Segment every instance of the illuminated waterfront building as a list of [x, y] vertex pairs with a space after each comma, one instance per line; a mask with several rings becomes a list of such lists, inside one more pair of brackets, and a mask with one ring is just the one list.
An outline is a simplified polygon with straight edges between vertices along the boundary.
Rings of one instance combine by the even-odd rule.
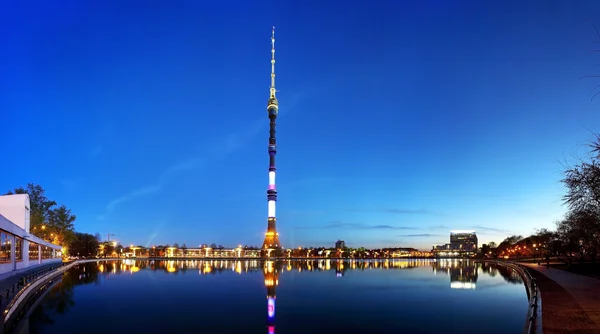
[[450, 244], [460, 249], [467, 250], [465, 251], [472, 250], [476, 250], [477, 248], [478, 240], [475, 231], [451, 231], [450, 238]]
[[275, 47], [274, 28], [273, 26], [271, 41], [272, 48], [271, 51], [272, 55], [271, 62], [271, 76], [270, 95], [267, 107], [268, 115], [270, 122], [270, 132], [268, 150], [270, 160], [269, 171], [269, 184], [267, 192], [268, 206], [268, 225], [263, 244], [262, 249], [263, 256], [281, 256], [282, 247], [279, 240], [279, 236], [276, 227], [276, 209], [277, 193], [275, 180], [276, 170], [275, 158], [277, 150], [276, 141], [276, 120], [278, 112], [278, 101], [276, 97], [275, 78]]
[[438, 245], [434, 246], [432, 251], [439, 257], [453, 257], [464, 256], [468, 257], [475, 256], [477, 253], [478, 240], [475, 231], [462, 231], [456, 230], [450, 232], [450, 243], [443, 245]]
[[423, 256], [423, 257], [426, 255], [422, 254], [425, 252], [420, 252], [416, 249], [412, 248], [398, 248], [390, 252], [390, 257], [394, 258], [403, 257], [412, 257]]
[[30, 230], [30, 210], [31, 206], [30, 199], [28, 194], [0, 195], [0, 274], [3, 274], [44, 264], [53, 263], [61, 264], [62, 247], [48, 242], [41, 238], [34, 235], [34, 233], [48, 233], [44, 224], [35, 232], [35, 227]]

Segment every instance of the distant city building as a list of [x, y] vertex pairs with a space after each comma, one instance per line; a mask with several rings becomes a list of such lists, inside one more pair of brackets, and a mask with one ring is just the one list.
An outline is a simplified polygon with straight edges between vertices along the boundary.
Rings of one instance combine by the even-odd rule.
[[460, 249], [469, 251], [470, 250], [477, 250], [478, 239], [474, 231], [451, 231], [450, 238], [450, 244], [455, 245]]
[[347, 246], [345, 246], [345, 241], [341, 240], [337, 240], [339, 241], [336, 241], [335, 246], [336, 249], [343, 249]]
[[415, 255], [418, 251], [417, 249], [411, 248], [400, 248], [396, 249], [390, 253], [390, 257], [394, 258], [399, 257], [410, 257], [415, 256]]
[[417, 257], [422, 258], [429, 257], [433, 256], [431, 252], [423, 251], [418, 250], [414, 248], [394, 248], [389, 251], [389, 257], [393, 258], [412, 257]]
[[432, 252], [434, 252], [436, 256], [441, 257], [461, 257], [466, 256], [468, 257], [476, 255], [477, 251], [478, 241], [475, 231], [460, 231], [456, 230], [450, 232], [450, 243], [443, 245], [437, 245], [433, 246]]

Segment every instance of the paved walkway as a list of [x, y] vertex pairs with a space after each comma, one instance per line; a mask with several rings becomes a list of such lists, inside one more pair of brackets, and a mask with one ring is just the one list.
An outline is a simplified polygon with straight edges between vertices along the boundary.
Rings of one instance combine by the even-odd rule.
[[[600, 280], [598, 279], [585, 276], [558, 269], [547, 268], [546, 266], [529, 263], [520, 263], [521, 265], [535, 270], [555, 282], [561, 287], [572, 297], [574, 301], [597, 326], [600, 330]], [[546, 306], [543, 287], [540, 281], [539, 287], [542, 294], [542, 312], [544, 312], [544, 307]], [[542, 324], [544, 324], [544, 315], [542, 319]]]

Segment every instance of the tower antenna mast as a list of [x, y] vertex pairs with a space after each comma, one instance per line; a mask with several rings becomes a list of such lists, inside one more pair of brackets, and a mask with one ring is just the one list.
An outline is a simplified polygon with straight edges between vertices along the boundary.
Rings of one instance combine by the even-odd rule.
[[275, 97], [276, 92], [275, 83], [275, 26], [273, 26], [272, 29], [271, 44], [272, 48], [271, 51], [272, 55], [271, 64], [272, 65], [271, 72], [271, 76], [270, 95], [270, 99], [275, 99], [276, 101], [276, 95]]

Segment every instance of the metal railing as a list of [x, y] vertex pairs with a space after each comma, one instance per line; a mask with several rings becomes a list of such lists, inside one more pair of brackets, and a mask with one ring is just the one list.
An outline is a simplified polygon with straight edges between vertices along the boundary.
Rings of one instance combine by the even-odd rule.
[[61, 263], [43, 269], [23, 276], [16, 282], [3, 291], [0, 291], [0, 309], [3, 310], [9, 305], [11, 300], [14, 299], [23, 288], [29, 284], [36, 281], [42, 277], [48, 274], [65, 265], [65, 263]]
[[523, 330], [524, 334], [542, 334], [541, 303], [541, 294], [535, 278], [531, 276], [531, 275], [526, 268], [518, 264], [510, 262], [491, 260], [486, 260], [486, 262], [496, 263], [496, 264], [505, 266], [513, 269], [522, 277], [524, 281], [529, 302], [528, 303], [528, 307], [525, 324]]
[[514, 265], [520, 269], [520, 274], [525, 278], [527, 291], [529, 297], [529, 301], [526, 324], [525, 324], [523, 332], [529, 334], [541, 334], [541, 293], [538, 288], [536, 279], [532, 277], [528, 270], [519, 265]]

